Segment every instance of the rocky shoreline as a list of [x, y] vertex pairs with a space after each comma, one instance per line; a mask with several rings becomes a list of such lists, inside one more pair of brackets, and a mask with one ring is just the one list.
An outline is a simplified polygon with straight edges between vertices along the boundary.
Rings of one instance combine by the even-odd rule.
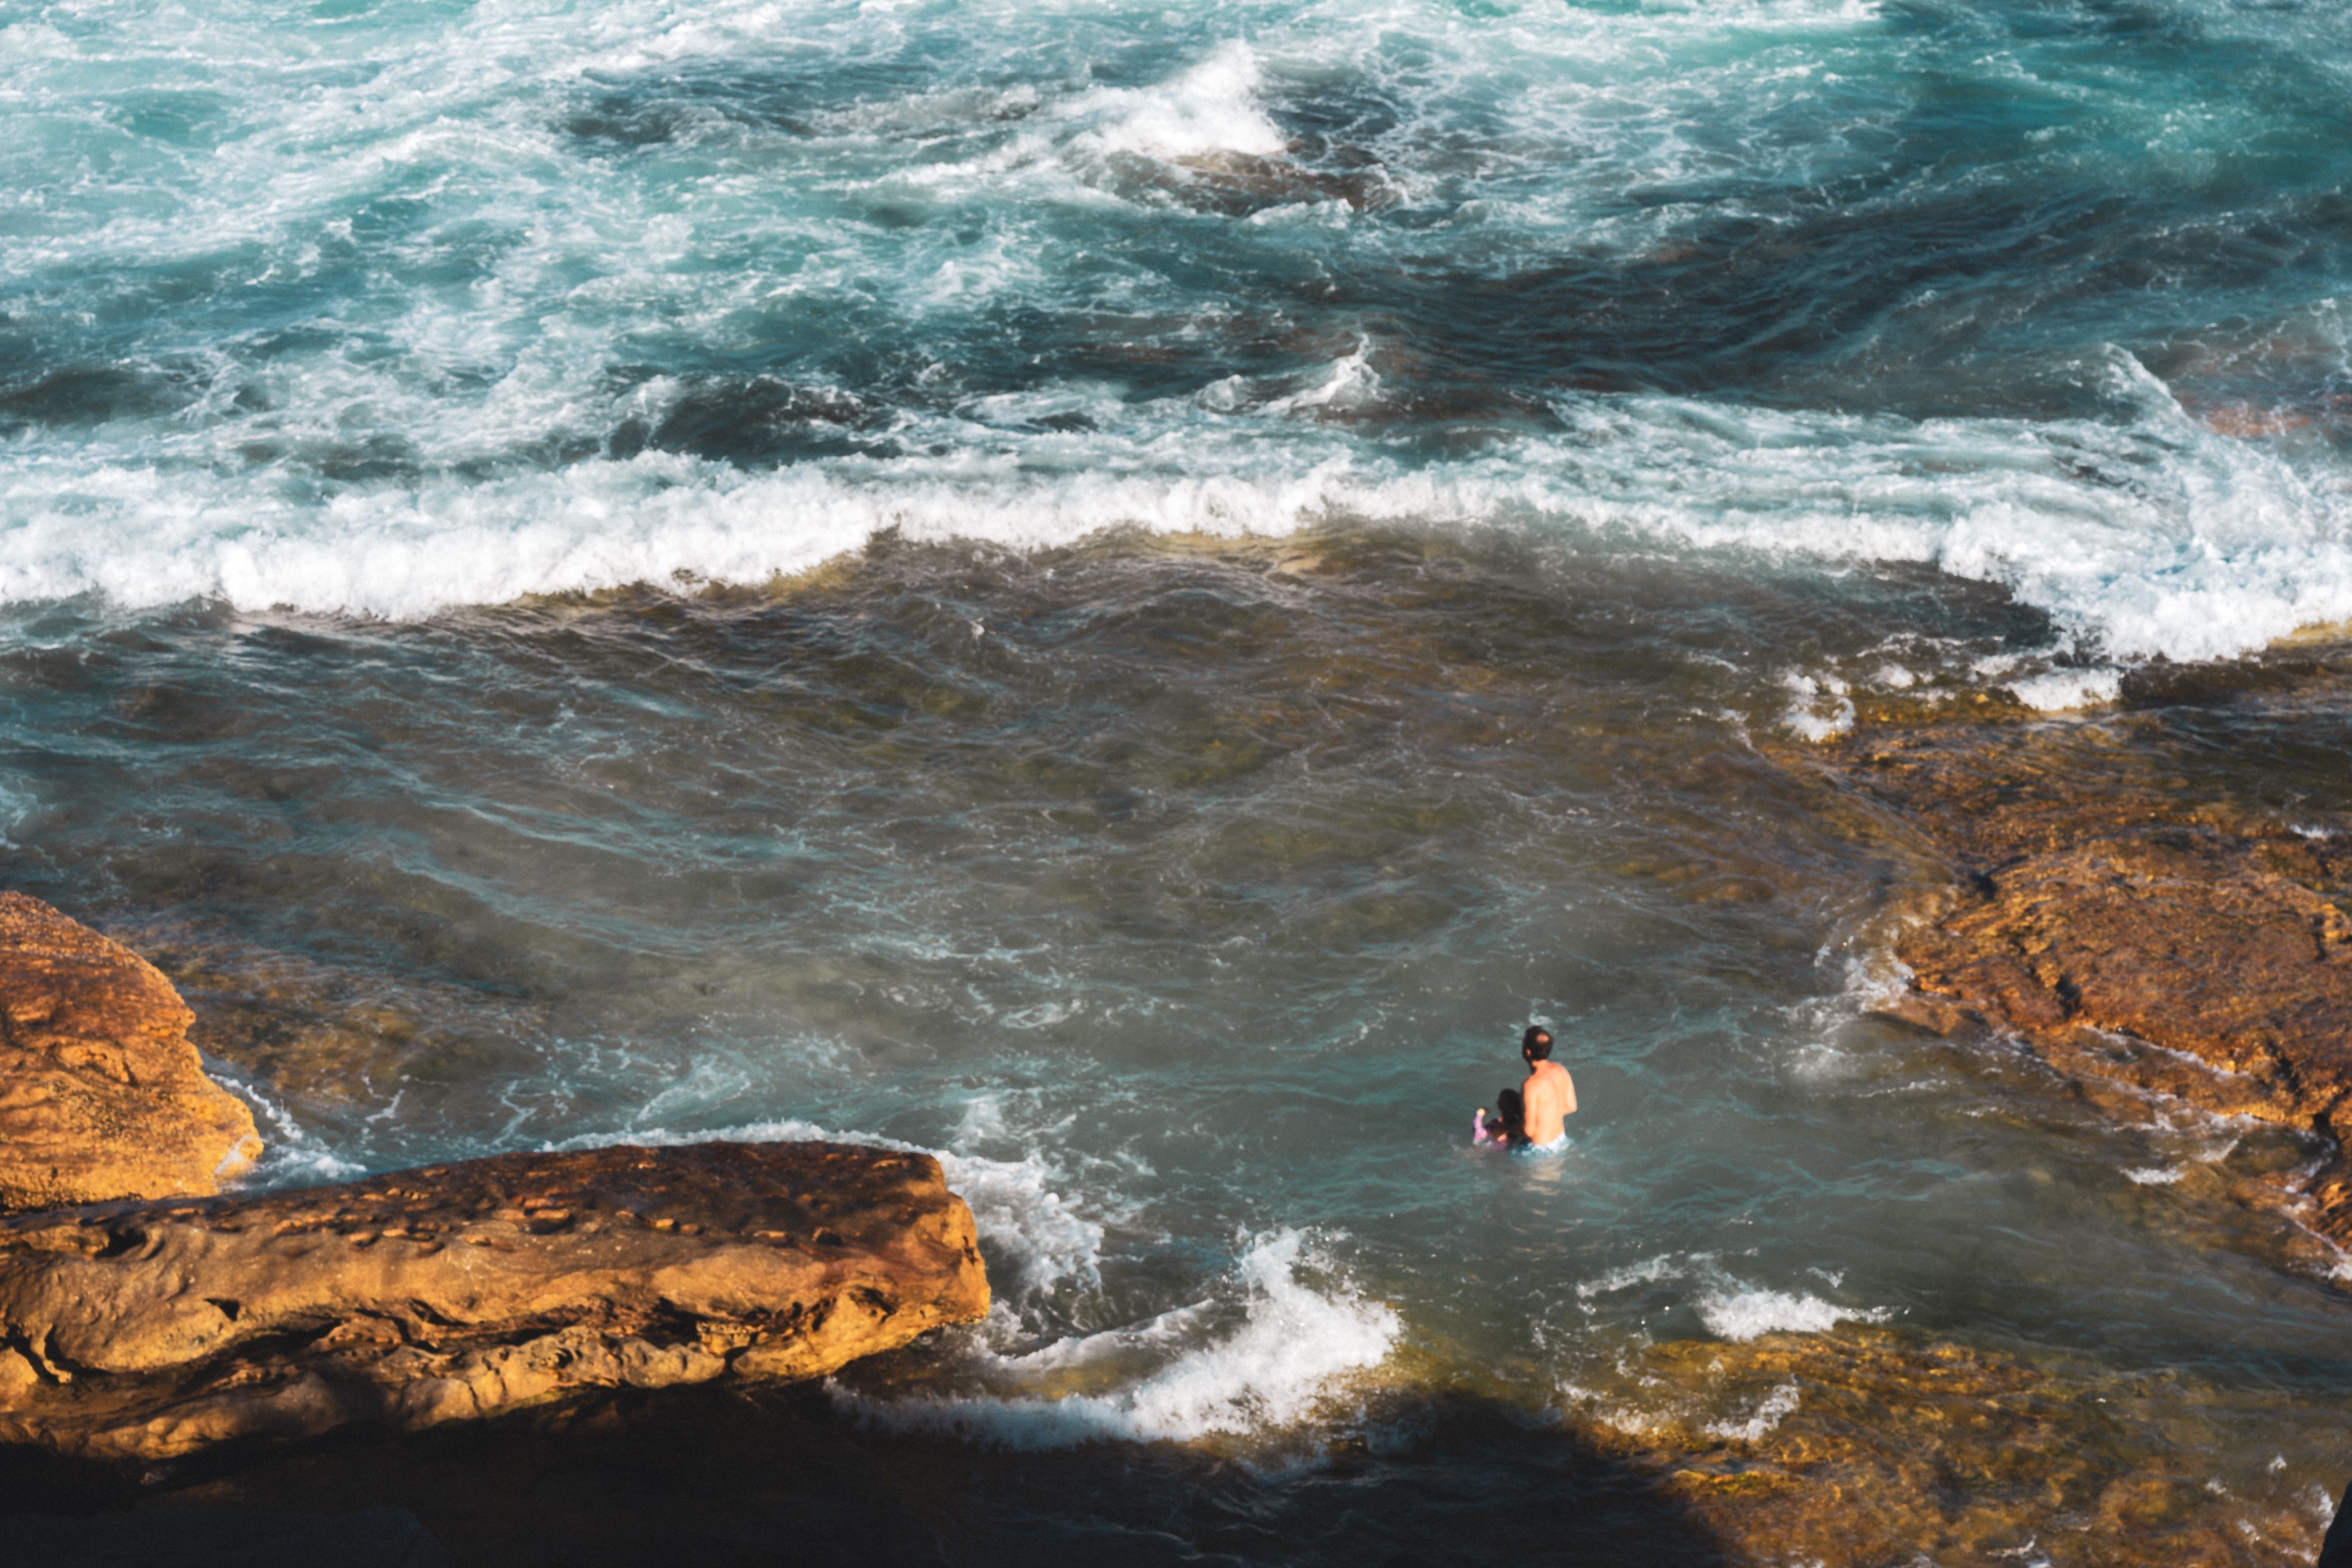
[[241, 1436], [309, 1436], [353, 1421], [412, 1429], [499, 1414], [584, 1389], [810, 1378], [987, 1312], [990, 1294], [971, 1215], [929, 1155], [825, 1143], [615, 1147], [465, 1160], [324, 1188], [219, 1196], [216, 1183], [259, 1152], [249, 1113], [202, 1076], [184, 1006], [163, 977], [126, 950], [29, 898], [0, 894], [0, 1005], [9, 1021], [0, 1103], [7, 1131], [0, 1190], [20, 1212], [0, 1216], [0, 1439], [103, 1459], [165, 1459]]
[[[580, 1562], [601, 1532], [648, 1532], [612, 1561], [653, 1560], [677, 1537], [888, 1510], [901, 1467], [952, 1470], [965, 1508], [1010, 1489], [1153, 1488], [1151, 1509], [1188, 1507], [1219, 1460], [1186, 1447], [1024, 1458], [859, 1431], [813, 1389], [788, 1385], [987, 1310], [970, 1216], [928, 1157], [836, 1145], [704, 1145], [497, 1157], [296, 1193], [117, 1197], [0, 1218], [0, 1442], [94, 1478], [93, 1508], [410, 1507], [444, 1539], [486, 1563], [561, 1520]], [[1914, 1029], [2022, 1047], [1955, 1055], [2042, 1063], [2111, 1117], [2153, 1123], [2186, 1106], [2292, 1130], [2301, 1164], [2210, 1172], [2240, 1203], [2309, 1227], [2294, 1274], [2327, 1279], [2352, 1239], [2344, 1138], [2352, 1117], [2351, 857], [2323, 815], [2304, 825], [2188, 784], [2160, 715], [2126, 710], [2069, 718], [1870, 711], [1837, 740], [1775, 754], [1827, 816], [1899, 865], [1898, 895], [1867, 940], [1903, 966], [1877, 1009]], [[1627, 1527], [1686, 1542], [1693, 1561], [1882, 1562], [1931, 1540], [1959, 1561], [2013, 1555], [2053, 1517], [2084, 1531], [2067, 1561], [2270, 1563], [2306, 1553], [2318, 1527], [2295, 1494], [2212, 1503], [2190, 1456], [2281, 1416], [2276, 1446], [2300, 1473], [2320, 1462], [2314, 1437], [2257, 1395], [1957, 1343], [1932, 1328], [1845, 1326], [1822, 1332], [1653, 1345], [1544, 1430], [1580, 1486], [1639, 1503]], [[46, 1074], [106, 1078], [103, 1031], [62, 1005], [11, 1020], [7, 1042]], [[1381, 1394], [1400, 1428], [1527, 1434], [1509, 1388], [1472, 1410], [1408, 1378]], [[660, 1505], [583, 1500], [559, 1475], [591, 1466], [615, 1500], [661, 1466]], [[89, 948], [88, 964], [154, 994], [126, 951]], [[1688, 1416], [1618, 1426], [1612, 1410], [1657, 1407], [1664, 1389], [1686, 1400]], [[2177, 1188], [2117, 1187], [2160, 1214], [2207, 1173]], [[1339, 1440], [1332, 1474], [1376, 1464]], [[715, 1475], [736, 1497], [720, 1508], [703, 1496]], [[886, 1358], [850, 1379], [890, 1376]]]
[[2352, 876], [2352, 853], [2329, 827], [2295, 827], [2185, 789], [2147, 732], [2118, 737], [2112, 720], [1864, 721], [1820, 754], [1843, 795], [1880, 818], [1868, 826], [1944, 873], [1944, 885], [1898, 911], [1891, 951], [1904, 969], [1900, 991], [1879, 1003], [1884, 1015], [1942, 1035], [1976, 1026], [2015, 1038], [2113, 1115], [2145, 1122], [2165, 1102], [2280, 1125], [2304, 1137], [2309, 1154], [2300, 1166], [2236, 1181], [2231, 1195], [2250, 1206], [2284, 1211], [2310, 1234], [2300, 1260], [2311, 1272], [2336, 1278], [2352, 1236], [2352, 926], [2339, 900]]

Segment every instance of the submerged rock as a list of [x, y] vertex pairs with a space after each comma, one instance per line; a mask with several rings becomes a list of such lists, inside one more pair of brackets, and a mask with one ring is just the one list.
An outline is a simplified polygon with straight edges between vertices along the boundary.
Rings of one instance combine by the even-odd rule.
[[0, 1436], [103, 1458], [168, 1458], [236, 1436], [309, 1435], [360, 1419], [415, 1427], [496, 1413], [588, 1386], [656, 1387], [721, 1377], [807, 1378], [986, 1312], [990, 1296], [971, 1215], [929, 1156], [836, 1144], [710, 1144], [507, 1155], [376, 1177], [345, 1185], [243, 1197], [98, 1205], [0, 1220]]
[[206, 1078], [186, 1032], [194, 1017], [164, 976], [131, 952], [28, 895], [0, 891], [0, 1210], [216, 1193], [220, 1180], [249, 1166], [261, 1150], [255, 1121], [247, 1105]]
[[2339, 1426], [2324, 1412], [2298, 1412], [2268, 1392], [2214, 1384], [2163, 1368], [2131, 1371], [2065, 1356], [2018, 1357], [1904, 1331], [1849, 1324], [1822, 1333], [1771, 1333], [1743, 1343], [1685, 1340], [1641, 1346], [1569, 1400], [1569, 1413], [1598, 1452], [1629, 1460], [1718, 1539], [1726, 1563], [1812, 1563], [1833, 1568], [1916, 1563], [1985, 1564], [2040, 1562], [2069, 1568], [2130, 1568], [2155, 1563], [2248, 1568], [2311, 1562], [2326, 1516], [2313, 1510], [2312, 1479], [2336, 1475]]
[[1948, 725], [1909, 733], [1858, 735], [1843, 756], [1847, 776], [1901, 816], [1955, 871], [1957, 881], [1896, 938], [1896, 955], [1910, 970], [1909, 988], [1887, 1011], [1942, 1032], [1972, 1016], [2024, 1038], [2048, 1063], [2074, 1077], [2171, 1096], [2218, 1114], [2252, 1116], [2316, 1133], [2329, 1152], [2315, 1164], [2245, 1195], [2293, 1202], [2309, 1226], [2338, 1247], [2352, 1247], [2352, 1163], [2343, 1153], [2352, 1127], [2352, 921], [2319, 889], [2341, 886], [2347, 868], [2329, 845], [2189, 810], [2095, 733]]
[[1113, 153], [1106, 162], [1118, 181], [1129, 188], [1155, 190], [1191, 208], [1238, 217], [1281, 206], [1338, 201], [1360, 212], [1375, 212], [1398, 205], [1402, 196], [1375, 163], [1360, 155], [1359, 166], [1338, 171], [1318, 170], [1290, 159], [1221, 150], [1162, 160], [1128, 152]]

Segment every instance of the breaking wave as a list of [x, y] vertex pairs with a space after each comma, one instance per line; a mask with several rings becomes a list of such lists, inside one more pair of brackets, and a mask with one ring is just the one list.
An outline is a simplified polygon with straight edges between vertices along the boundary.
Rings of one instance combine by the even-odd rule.
[[[1273, 1436], [1310, 1420], [1349, 1374], [1375, 1367], [1395, 1344], [1402, 1324], [1393, 1309], [1362, 1295], [1302, 1231], [1286, 1228], [1246, 1240], [1231, 1273], [1206, 1296], [1125, 1328], [1061, 1336], [1026, 1349], [1008, 1348], [1034, 1337], [1023, 1327], [1021, 1307], [1059, 1286], [1098, 1284], [1104, 1228], [1080, 1214], [1052, 1187], [1057, 1173], [1035, 1154], [1019, 1162], [984, 1159], [788, 1119], [690, 1134], [654, 1129], [572, 1140], [558, 1147], [587, 1147], [619, 1142], [661, 1146], [725, 1140], [764, 1142], [826, 1141], [929, 1153], [940, 1160], [950, 1187], [971, 1206], [998, 1297], [989, 1321], [971, 1334], [952, 1361], [959, 1383], [985, 1384], [988, 1391], [872, 1395], [835, 1381], [828, 1386], [835, 1403], [862, 1420], [895, 1430], [929, 1431], [1009, 1447], [1045, 1448], [1104, 1439], [1146, 1442]], [[1097, 1386], [1047, 1392], [1076, 1381]]]

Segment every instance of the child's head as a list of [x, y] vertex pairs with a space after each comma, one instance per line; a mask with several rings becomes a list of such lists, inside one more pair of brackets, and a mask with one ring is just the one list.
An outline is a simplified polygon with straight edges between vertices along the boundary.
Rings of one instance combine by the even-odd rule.
[[1516, 1089], [1506, 1088], [1498, 1092], [1496, 1102], [1497, 1113], [1507, 1131], [1517, 1133], [1524, 1127], [1524, 1104], [1521, 1093]]

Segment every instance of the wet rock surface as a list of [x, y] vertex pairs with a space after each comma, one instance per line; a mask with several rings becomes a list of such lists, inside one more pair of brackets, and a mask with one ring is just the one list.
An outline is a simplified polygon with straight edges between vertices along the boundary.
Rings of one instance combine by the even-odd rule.
[[[1612, 1384], [1587, 1391], [1570, 1413], [1594, 1450], [1636, 1468], [1720, 1541], [1726, 1561], [1861, 1565], [1930, 1561], [1942, 1564], [2044, 1562], [2070, 1568], [2117, 1568], [2157, 1562], [2242, 1568], [2312, 1561], [2327, 1521], [2308, 1477], [2332, 1473], [2340, 1447], [2326, 1421], [2261, 1394], [2207, 1387], [2162, 1369], [2125, 1373], [2063, 1362], [2042, 1363], [1890, 1329], [1848, 1325], [1826, 1333], [1772, 1333], [1747, 1342], [1672, 1342], [1643, 1348]], [[2225, 1488], [2201, 1459], [2252, 1442], [2279, 1459], [2259, 1482]]]
[[711, 1144], [516, 1154], [394, 1173], [344, 1185], [242, 1197], [95, 1205], [0, 1220], [0, 1436], [100, 1458], [166, 1458], [238, 1436], [304, 1436], [357, 1420], [415, 1428], [500, 1412], [588, 1387], [656, 1388], [721, 1378], [803, 1379], [985, 1313], [990, 1297], [970, 1214], [929, 1156], [838, 1144]]
[[217, 1192], [219, 1181], [249, 1166], [261, 1149], [253, 1117], [243, 1102], [207, 1079], [186, 1033], [194, 1016], [164, 977], [138, 955], [35, 898], [0, 891], [0, 1211]]
[[2352, 1124], [2352, 924], [2333, 895], [2352, 877], [2352, 858], [2330, 837], [2292, 831], [2196, 797], [2166, 774], [2141, 734], [2127, 742], [2099, 724], [2042, 723], [1862, 731], [1831, 752], [1843, 778], [1898, 820], [1954, 878], [1895, 937], [1895, 954], [1909, 970], [1908, 988], [1887, 1011], [1943, 1033], [1972, 1018], [2022, 1037], [2045, 1062], [2102, 1093], [2107, 1085], [2181, 1100], [2215, 1114], [2252, 1116], [2312, 1134], [2315, 1157], [2299, 1171], [2273, 1173], [2242, 1196], [2284, 1204], [2335, 1246], [2352, 1246], [2352, 1165], [2343, 1152]]
[[[355, 1426], [314, 1440], [119, 1467], [46, 1457], [37, 1482], [90, 1510], [408, 1510], [460, 1563], [484, 1565], [933, 1562], [980, 1564], [1197, 1562], [1168, 1538], [1211, 1539], [1215, 1560], [1342, 1565], [1461, 1561], [1465, 1552], [1519, 1561], [1706, 1568], [1801, 1563], [1864, 1568], [1928, 1560], [1953, 1568], [2045, 1562], [2056, 1568], [2271, 1568], [2311, 1563], [2327, 1519], [2315, 1478], [2338, 1485], [2341, 1421], [2305, 1402], [2154, 1369], [2127, 1372], [2070, 1358], [2021, 1358], [1917, 1331], [1850, 1324], [1824, 1332], [1643, 1344], [1540, 1412], [1510, 1366], [1489, 1390], [1435, 1387], [1411, 1378], [1359, 1391], [1364, 1414], [1265, 1466], [1212, 1444], [1092, 1444], [1043, 1452], [903, 1431], [846, 1416], [835, 1394], [815, 1384], [605, 1389], [494, 1419], [407, 1434]], [[1084, 1509], [1089, 1534], [1074, 1544], [1040, 1536], [1039, 1519]], [[1497, 1507], [1487, 1490], [1512, 1477], [1530, 1506]], [[889, 1382], [887, 1356], [850, 1374], [858, 1383]]]

